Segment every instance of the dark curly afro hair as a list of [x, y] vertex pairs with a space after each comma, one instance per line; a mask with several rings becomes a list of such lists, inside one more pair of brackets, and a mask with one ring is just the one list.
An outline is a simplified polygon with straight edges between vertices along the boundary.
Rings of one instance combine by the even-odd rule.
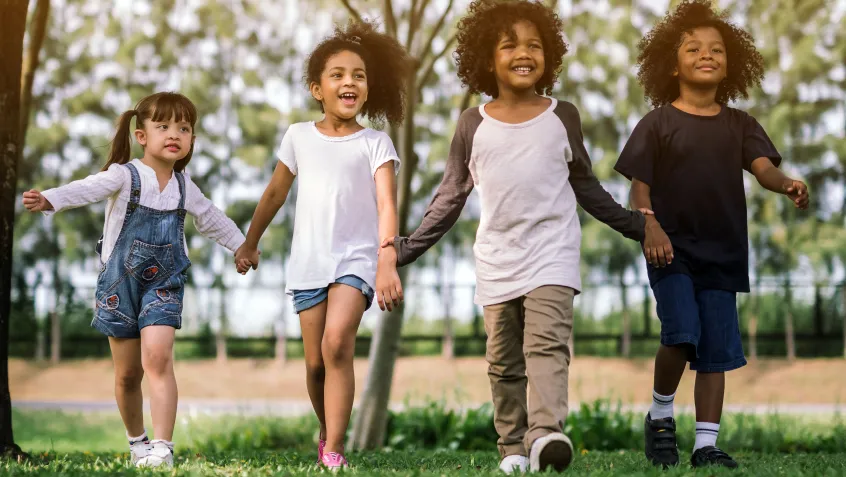
[[750, 34], [728, 21], [726, 12], [718, 13], [712, 10], [710, 0], [685, 0], [648, 33], [638, 44], [639, 53], [638, 60], [639, 68], [638, 79], [645, 91], [645, 95], [654, 107], [668, 104], [677, 99], [680, 93], [678, 78], [672, 75], [678, 63], [677, 55], [684, 34], [701, 27], [713, 27], [719, 31], [726, 45], [727, 63], [727, 76], [718, 87], [716, 101], [722, 105], [739, 98], [748, 98], [748, 88], [760, 84], [764, 73], [763, 58], [755, 47], [753, 38]]
[[523, 0], [514, 1], [490, 0], [474, 0], [469, 6], [467, 15], [461, 19], [458, 25], [457, 46], [454, 55], [459, 77], [464, 85], [468, 86], [471, 93], [483, 93], [494, 98], [498, 97], [498, 87], [494, 73], [489, 70], [493, 58], [494, 50], [502, 34], [511, 34], [514, 24], [522, 20], [531, 22], [539, 31], [544, 48], [545, 70], [535, 87], [537, 94], [550, 94], [562, 68], [563, 56], [569, 51], [562, 34], [563, 23], [554, 11], [540, 2]]
[[377, 32], [375, 22], [350, 20], [344, 28], [337, 25], [333, 35], [323, 40], [307, 58], [305, 80], [307, 88], [313, 83], [320, 83], [321, 75], [329, 58], [343, 51], [350, 51], [359, 55], [364, 60], [367, 75], [368, 97], [361, 111], [372, 123], [380, 124], [386, 119], [391, 125], [398, 125], [403, 121], [407, 82], [411, 66], [411, 60], [404, 48], [393, 37]]

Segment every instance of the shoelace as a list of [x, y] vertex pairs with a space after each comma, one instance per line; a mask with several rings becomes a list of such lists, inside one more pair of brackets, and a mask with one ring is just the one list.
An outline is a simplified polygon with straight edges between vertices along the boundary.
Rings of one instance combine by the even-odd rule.
[[330, 452], [325, 454], [331, 462], [342, 463], [344, 463], [344, 457], [338, 453], [334, 452]]

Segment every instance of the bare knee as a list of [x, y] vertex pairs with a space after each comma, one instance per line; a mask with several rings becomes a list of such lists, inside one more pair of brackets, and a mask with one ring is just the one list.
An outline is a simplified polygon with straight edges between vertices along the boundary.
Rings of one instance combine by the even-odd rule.
[[322, 347], [323, 361], [328, 365], [335, 367], [342, 366], [351, 362], [353, 357], [354, 349], [354, 335], [351, 339], [338, 332], [327, 332], [323, 336]]
[[319, 381], [323, 379], [325, 375], [325, 368], [322, 356], [318, 355], [315, 357], [311, 356], [306, 358], [306, 371], [309, 378], [316, 381]]
[[152, 376], [162, 376], [173, 372], [173, 363], [172, 352], [169, 350], [146, 350], [142, 358], [144, 372]]
[[140, 366], [135, 366], [122, 369], [116, 370], [115, 375], [115, 383], [117, 387], [123, 390], [134, 390], [140, 388], [142, 379], [144, 374], [144, 369]]

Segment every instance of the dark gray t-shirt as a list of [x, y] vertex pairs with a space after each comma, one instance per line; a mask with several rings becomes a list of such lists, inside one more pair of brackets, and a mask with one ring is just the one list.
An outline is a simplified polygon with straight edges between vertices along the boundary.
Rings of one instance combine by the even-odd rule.
[[669, 237], [674, 249], [674, 261], [665, 268], [655, 268], [646, 264], [651, 284], [670, 274], [681, 273], [691, 276], [696, 286], [739, 292], [749, 292], [747, 215], [743, 171], [750, 171], [752, 162], [761, 157], [769, 158], [777, 167], [782, 158], [760, 124], [750, 115], [740, 110], [724, 106], [716, 116], [700, 116], [684, 112], [669, 104], [651, 111], [635, 127], [614, 169], [630, 179], [635, 178], [650, 186], [650, 195], [655, 217]]
[[558, 285], [580, 290], [580, 226], [576, 212], [577, 203], [593, 216], [632, 239], [639, 240], [643, 237], [644, 221], [642, 214], [624, 209], [602, 187], [592, 172], [590, 160], [583, 144], [579, 113], [572, 104], [553, 100], [545, 112], [530, 120], [519, 124], [504, 123], [486, 115], [484, 107], [467, 109], [459, 118], [442, 182], [425, 213], [420, 227], [407, 238], [398, 238], [395, 243], [400, 266], [412, 262], [438, 241], [456, 222], [468, 196], [475, 186], [481, 199], [481, 217], [474, 247], [477, 281], [475, 302], [483, 306], [509, 301], [544, 285]]

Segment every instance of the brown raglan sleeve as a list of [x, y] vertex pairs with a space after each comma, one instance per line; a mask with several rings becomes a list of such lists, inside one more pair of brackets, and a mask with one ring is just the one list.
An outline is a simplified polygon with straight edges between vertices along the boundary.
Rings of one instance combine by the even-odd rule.
[[570, 176], [569, 181], [574, 191], [578, 204], [593, 217], [609, 226], [629, 239], [641, 241], [644, 237], [645, 218], [641, 212], [628, 210], [614, 200], [612, 196], [605, 190], [592, 171], [591, 161], [584, 144], [579, 112], [575, 106], [570, 103], [561, 101], [555, 111], [565, 127], [573, 154], [573, 158], [569, 165]]
[[469, 168], [469, 163], [472, 151], [473, 138], [482, 119], [476, 107], [463, 112], [458, 122], [450, 148], [442, 181], [425, 212], [420, 226], [408, 237], [397, 237], [394, 242], [398, 258], [397, 266], [403, 266], [413, 262], [437, 242], [455, 224], [474, 185]]

